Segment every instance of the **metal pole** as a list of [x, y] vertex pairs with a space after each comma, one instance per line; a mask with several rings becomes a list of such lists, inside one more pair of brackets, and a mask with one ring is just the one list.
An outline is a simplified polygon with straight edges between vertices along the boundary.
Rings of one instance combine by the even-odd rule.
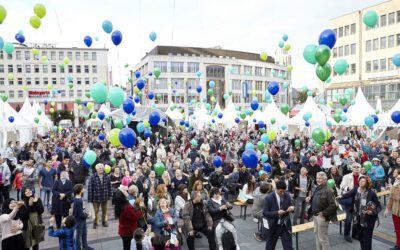
[[133, 96], [133, 71], [134, 70], [130, 70], [130, 74], [131, 80], [132, 82], [130, 83], [131, 87], [131, 96]]

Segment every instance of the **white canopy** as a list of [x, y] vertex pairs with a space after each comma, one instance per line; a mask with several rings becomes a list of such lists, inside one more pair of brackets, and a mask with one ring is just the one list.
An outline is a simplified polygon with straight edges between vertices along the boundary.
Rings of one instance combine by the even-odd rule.
[[[36, 110], [36, 113], [39, 109], [41, 112], [41, 113], [39, 117], [40, 121], [49, 127], [53, 126], [53, 123], [48, 117], [38, 103], [35, 101], [32, 106], [33, 110]], [[39, 123], [40, 125], [40, 122]]]
[[28, 98], [26, 98], [22, 107], [19, 112], [19, 114], [29, 121], [33, 123], [35, 118], [38, 117], [37, 113], [38, 112], [34, 110], [29, 101]]
[[168, 108], [166, 112], [166, 115], [172, 119], [174, 121], [179, 121], [183, 119], [183, 114], [181, 112], [180, 113], [176, 107], [174, 108], [172, 108], [176, 105], [172, 102], [170, 106]]
[[326, 125], [327, 119], [323, 111], [321, 111], [311, 96], [308, 96], [308, 97], [303, 107], [298, 114], [297, 114], [288, 121], [289, 125], [291, 125], [304, 126], [305, 122], [303, 118], [303, 116], [309, 112], [312, 114], [311, 118], [309, 119], [309, 123], [313, 126], [320, 126], [325, 127]]
[[357, 94], [355, 98], [355, 103], [348, 108], [348, 113], [347, 111], [346, 115], [348, 119], [346, 123], [344, 124], [351, 126], [362, 126], [365, 124], [364, 121], [367, 116], [373, 114], [375, 114], [375, 111], [366, 99], [360, 87], [358, 90]]
[[237, 112], [234, 104], [230, 98], [226, 107], [222, 113], [223, 113], [223, 118], [221, 119], [222, 121], [225, 125], [225, 127], [229, 128], [233, 127], [236, 123], [235, 124], [235, 119], [237, 116]]
[[398, 127], [399, 125], [394, 123], [391, 118], [392, 113], [395, 111], [400, 111], [400, 100], [398, 100], [394, 106], [389, 110], [385, 112], [378, 115], [378, 117], [379, 119], [377, 124], [375, 125], [378, 127]]
[[207, 114], [207, 110], [204, 105], [203, 103], [199, 106], [201, 107], [197, 107], [193, 113], [193, 116], [192, 116], [194, 120], [193, 123], [197, 128], [202, 128], [211, 122], [211, 117]]
[[282, 113], [278, 107], [277, 106], [274, 100], [272, 100], [272, 102], [267, 105], [263, 112], [264, 122], [267, 124], [271, 125], [271, 119], [274, 118], [275, 118], [276, 123], [275, 124], [279, 126], [288, 124], [288, 117]]

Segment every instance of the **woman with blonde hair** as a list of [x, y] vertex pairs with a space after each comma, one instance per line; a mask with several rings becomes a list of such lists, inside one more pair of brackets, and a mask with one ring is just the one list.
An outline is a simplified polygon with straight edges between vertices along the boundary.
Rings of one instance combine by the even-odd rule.
[[172, 183], [171, 180], [170, 176], [168, 172], [169, 171], [164, 171], [162, 175], [161, 176], [162, 183], [165, 184], [169, 192], [171, 192], [172, 189], [171, 184]]
[[156, 192], [154, 198], [154, 206], [157, 210], [159, 207], [159, 200], [163, 198], [167, 200], [169, 205], [170, 203], [171, 205], [172, 199], [169, 193], [166, 185], [164, 184], [159, 184], [156, 189]]
[[125, 159], [120, 159], [118, 163], [118, 167], [123, 171], [120, 172], [125, 173], [125, 171], [129, 171], [128, 166]]

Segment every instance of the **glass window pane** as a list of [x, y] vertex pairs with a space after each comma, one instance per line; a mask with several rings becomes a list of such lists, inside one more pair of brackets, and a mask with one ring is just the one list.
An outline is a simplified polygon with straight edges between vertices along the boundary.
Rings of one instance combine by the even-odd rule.
[[386, 26], [387, 22], [387, 15], [385, 14], [386, 15], [381, 15], [380, 22], [380, 27], [382, 27]]

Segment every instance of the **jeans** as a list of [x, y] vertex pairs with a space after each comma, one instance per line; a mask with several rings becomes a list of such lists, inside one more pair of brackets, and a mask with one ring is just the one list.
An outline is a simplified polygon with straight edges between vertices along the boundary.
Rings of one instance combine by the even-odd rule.
[[298, 218], [300, 215], [300, 224], [303, 224], [304, 222], [304, 217], [306, 210], [306, 200], [305, 202], [306, 197], [297, 197], [295, 200], [295, 208], [293, 220], [293, 225], [297, 225]]
[[346, 215], [346, 217], [344, 227], [344, 236], [350, 236], [351, 227], [353, 216], [351, 209], [351, 205], [349, 206], [341, 206], [345, 209]]
[[[77, 221], [76, 224], [76, 249], [78, 250], [82, 249], [86, 249], [88, 248], [87, 237], [87, 227], [86, 220], [82, 220], [84, 221]], [[81, 243], [82, 241], [82, 245], [81, 247]]]
[[48, 206], [47, 207], [49, 210], [51, 207], [52, 188], [50, 187], [42, 187], [42, 189], [40, 189], [40, 196], [44, 206]]

